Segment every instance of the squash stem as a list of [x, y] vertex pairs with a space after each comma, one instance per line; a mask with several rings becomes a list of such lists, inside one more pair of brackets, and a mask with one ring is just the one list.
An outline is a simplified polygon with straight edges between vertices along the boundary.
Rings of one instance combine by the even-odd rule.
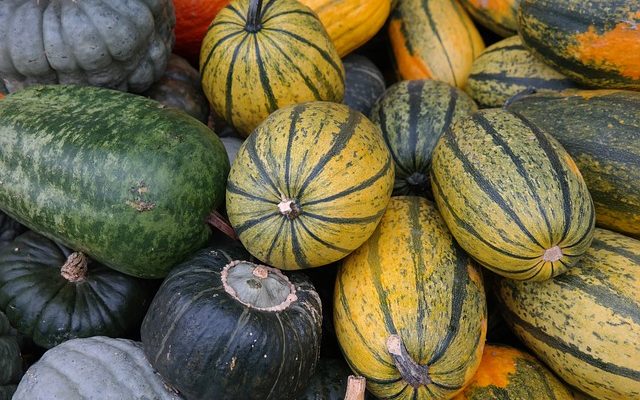
[[365, 377], [359, 376], [350, 375], [348, 378], [347, 388], [344, 400], [365, 400], [366, 381]]
[[247, 20], [245, 27], [246, 32], [255, 33], [262, 29], [261, 20], [262, 0], [251, 0], [249, 6]]
[[85, 280], [87, 273], [88, 258], [81, 252], [73, 252], [68, 256], [66, 261], [61, 268], [61, 275], [70, 282], [79, 282]]
[[239, 239], [235, 231], [231, 226], [229, 222], [217, 211], [213, 211], [212, 213], [208, 215], [206, 222], [210, 225], [216, 229], [220, 231], [230, 238], [235, 240], [239, 240]]
[[414, 388], [418, 388], [421, 386], [425, 386], [431, 383], [431, 380], [429, 376], [429, 365], [420, 365], [409, 355], [407, 350], [399, 335], [394, 334], [389, 336], [387, 339], [386, 344], [388, 352], [390, 353], [399, 372], [404, 381]]

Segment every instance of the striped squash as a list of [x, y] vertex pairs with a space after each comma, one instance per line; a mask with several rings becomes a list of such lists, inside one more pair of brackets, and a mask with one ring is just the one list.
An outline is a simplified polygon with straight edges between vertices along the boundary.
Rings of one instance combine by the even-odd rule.
[[344, 105], [326, 102], [311, 102], [287, 107], [273, 113], [242, 145], [232, 166], [227, 185], [227, 210], [229, 218], [241, 241], [252, 255], [270, 265], [284, 269], [299, 269], [325, 265], [342, 258], [358, 247], [370, 236], [382, 217], [393, 189], [394, 165], [377, 127], [362, 115]]
[[452, 400], [486, 400], [490, 399], [503, 400], [522, 400], [526, 399], [547, 400], [574, 400], [571, 391], [542, 364], [529, 354], [512, 347], [496, 344], [486, 344], [484, 349], [480, 365], [470, 384], [457, 396]]
[[479, 262], [496, 273], [512, 279], [542, 281], [562, 273], [577, 262], [591, 243], [595, 219], [592, 200], [583, 179], [571, 158], [557, 141], [522, 117], [502, 109], [485, 109], [455, 125], [442, 136], [434, 151], [432, 161], [432, 185], [434, 197], [447, 225], [460, 245]]
[[460, 0], [473, 18], [485, 27], [497, 34], [504, 37], [508, 37], [517, 33], [517, 13], [520, 0]]
[[379, 127], [394, 160], [396, 173], [394, 187], [394, 195], [414, 195], [432, 197], [429, 175], [431, 164], [431, 154], [439, 138], [450, 126], [456, 120], [469, 115], [476, 111], [477, 107], [473, 100], [461, 90], [442, 82], [430, 80], [400, 81], [390, 87], [376, 103], [371, 114], [371, 120]]
[[481, 107], [502, 107], [506, 101], [515, 95], [527, 89], [535, 89], [541, 91], [558, 91], [577, 86], [574, 82], [538, 59], [523, 45], [519, 36], [513, 36], [494, 44], [486, 49], [474, 62], [466, 85], [465, 90]]
[[572, 91], [556, 94], [549, 93], [523, 97], [514, 101], [508, 108], [521, 114], [538, 126], [552, 133], [562, 144], [574, 159], [584, 177], [595, 204], [596, 225], [640, 239], [640, 93], [629, 91], [596, 90], [598, 91]]
[[380, 399], [448, 399], [469, 382], [479, 365], [486, 335], [486, 301], [480, 271], [466, 254], [457, 246], [433, 204], [426, 199], [418, 197], [393, 197], [377, 230], [364, 245], [344, 259], [339, 269], [334, 294], [334, 322], [339, 343], [350, 366], [356, 374], [366, 377], [368, 390]]
[[384, 76], [377, 66], [366, 57], [358, 54], [351, 54], [343, 59], [346, 77], [345, 82], [345, 93], [343, 103], [356, 110], [361, 112], [368, 116], [372, 107], [376, 100], [384, 93], [386, 86]]
[[587, 86], [607, 88], [624, 88], [640, 90], [640, 27], [640, 3], [636, 0], [591, 0], [587, 2], [580, 0], [522, 0], [518, 16], [519, 32], [525, 44], [540, 58], [569, 77]]
[[390, 13], [391, 5], [391, 0], [298, 0], [316, 12], [320, 20], [324, 25], [340, 56], [343, 57], [367, 42], [381, 29]]
[[609, 231], [598, 228], [591, 247], [576, 268], [572, 268], [565, 274], [542, 283], [519, 282], [503, 279], [497, 287], [504, 316], [514, 331], [533, 352], [563, 379], [580, 390], [596, 398], [603, 400], [640, 399], [640, 274], [640, 241]]
[[262, 0], [235, 0], [219, 12], [211, 24], [203, 42], [200, 57], [200, 70], [204, 92], [215, 111], [244, 136], [248, 136], [270, 113], [283, 106], [309, 101], [320, 100], [341, 102], [344, 94], [344, 68], [335, 48], [315, 13], [295, 0], [267, 0], [263, 6]]
[[389, 35], [399, 76], [403, 80], [421, 79], [428, 78], [443, 81], [460, 88], [464, 87], [473, 62], [484, 48], [483, 40], [464, 9], [456, 0], [402, 0], [392, 13], [389, 24]]

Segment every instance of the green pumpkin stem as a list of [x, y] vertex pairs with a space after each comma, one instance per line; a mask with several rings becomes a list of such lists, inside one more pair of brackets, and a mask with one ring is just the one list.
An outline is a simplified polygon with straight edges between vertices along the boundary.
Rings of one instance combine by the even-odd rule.
[[344, 399], [345, 400], [365, 400], [366, 382], [366, 378], [361, 376], [350, 375], [348, 378], [346, 393]]
[[260, 19], [261, 19], [262, 0], [250, 0], [249, 6], [247, 20], [245, 27], [245, 30], [251, 33], [255, 33], [259, 31], [262, 27]]
[[404, 381], [414, 388], [418, 388], [421, 386], [425, 386], [431, 383], [431, 380], [429, 376], [429, 367], [426, 365], [419, 365], [409, 354], [402, 340], [399, 335], [394, 334], [389, 336], [387, 339], [386, 344], [388, 352], [390, 353], [399, 372]]
[[87, 269], [88, 259], [83, 253], [79, 252], [72, 252], [68, 257], [65, 263], [61, 268], [61, 275], [70, 282], [78, 282], [83, 281], [86, 277], [87, 273]]

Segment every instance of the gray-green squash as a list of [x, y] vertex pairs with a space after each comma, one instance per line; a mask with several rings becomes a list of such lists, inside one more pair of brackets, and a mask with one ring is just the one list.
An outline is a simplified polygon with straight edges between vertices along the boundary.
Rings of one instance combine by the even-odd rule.
[[16, 386], [22, 375], [22, 360], [19, 347], [16, 336], [16, 332], [12, 329], [6, 316], [0, 311], [0, 400], [9, 400], [15, 390]]

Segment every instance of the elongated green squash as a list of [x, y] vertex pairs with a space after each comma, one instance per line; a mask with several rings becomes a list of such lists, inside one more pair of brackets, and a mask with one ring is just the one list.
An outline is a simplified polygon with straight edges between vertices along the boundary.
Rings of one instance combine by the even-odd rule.
[[640, 399], [640, 273], [640, 241], [609, 231], [597, 228], [591, 247], [576, 267], [571, 269], [565, 274], [541, 283], [519, 282], [506, 279], [500, 281], [496, 289], [501, 302], [503, 314], [513, 330], [534, 353], [565, 381], [595, 398], [605, 400]]
[[554, 135], [562, 144], [575, 160], [587, 184], [595, 205], [597, 225], [640, 239], [640, 93], [629, 91], [619, 91], [599, 90], [597, 91], [572, 91], [556, 94], [549, 93], [523, 97], [514, 100], [508, 107], [511, 111], [519, 113], [538, 126]]
[[8, 96], [0, 104], [0, 208], [12, 217], [34, 230], [121, 272], [144, 278], [162, 278], [171, 267], [193, 251], [206, 244], [210, 231], [205, 222], [207, 215], [222, 202], [229, 165], [223, 145], [206, 126], [181, 111], [166, 108], [159, 103], [142, 97], [100, 88], [58, 85], [29, 88]]

